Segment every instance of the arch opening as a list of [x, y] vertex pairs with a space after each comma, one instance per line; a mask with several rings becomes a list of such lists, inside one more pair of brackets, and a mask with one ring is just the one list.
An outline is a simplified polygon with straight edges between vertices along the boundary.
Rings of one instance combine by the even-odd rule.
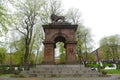
[[59, 36], [55, 38], [54, 41], [57, 42], [65, 42], [66, 40], [63, 36]]
[[60, 36], [58, 37], [56, 37], [54, 41], [55, 41], [55, 45], [54, 54], [54, 60], [56, 64], [57, 64], [61, 63], [59, 64], [64, 63], [66, 62], [66, 54], [65, 41], [66, 41], [64, 37]]

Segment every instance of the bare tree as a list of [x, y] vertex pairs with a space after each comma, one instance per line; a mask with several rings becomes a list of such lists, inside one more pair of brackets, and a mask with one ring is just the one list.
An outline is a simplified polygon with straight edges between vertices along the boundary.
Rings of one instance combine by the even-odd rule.
[[67, 12], [66, 16], [66, 20], [71, 23], [76, 24], [81, 24], [82, 22], [82, 17], [80, 12], [79, 9], [75, 8], [70, 8]]

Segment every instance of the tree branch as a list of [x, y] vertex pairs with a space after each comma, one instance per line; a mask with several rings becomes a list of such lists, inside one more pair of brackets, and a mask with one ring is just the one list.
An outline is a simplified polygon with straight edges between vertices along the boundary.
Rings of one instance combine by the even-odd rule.
[[16, 30], [17, 30], [25, 36], [27, 35], [23, 32], [17, 27], [16, 26]]

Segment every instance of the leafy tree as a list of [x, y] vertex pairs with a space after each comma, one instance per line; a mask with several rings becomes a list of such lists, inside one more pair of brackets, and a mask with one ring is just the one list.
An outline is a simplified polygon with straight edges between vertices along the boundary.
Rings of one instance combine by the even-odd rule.
[[[43, 36], [44, 36], [42, 31], [40, 33], [40, 29], [41, 31], [42, 29], [41, 30], [38, 26], [36, 29], [37, 29], [32, 39], [31, 44], [31, 48], [30, 46], [31, 51], [30, 51], [31, 53], [33, 49], [34, 54], [36, 51], [36, 61], [35, 59], [36, 65], [38, 63], [39, 59], [38, 59], [40, 55], [41, 57], [42, 58], [43, 56], [42, 54], [41, 56], [41, 52], [43, 52], [44, 51], [42, 41], [43, 43]], [[43, 60], [41, 58], [41, 61]]]
[[[11, 53], [11, 63], [12, 63], [12, 65], [23, 65], [23, 59], [24, 59], [24, 56], [22, 51], [16, 51], [17, 52]], [[35, 55], [33, 53], [30, 54], [29, 62], [30, 64], [34, 64], [35, 63], [35, 60], [34, 60], [35, 59]], [[10, 61], [10, 58], [9, 58], [10, 56], [8, 57]]]
[[120, 39], [119, 35], [112, 35], [114, 36], [109, 36], [105, 37], [100, 40], [100, 46], [102, 51], [102, 55], [103, 59], [108, 59], [106, 60], [112, 59], [115, 63], [115, 60], [119, 60], [120, 52], [119, 53], [120, 47]]
[[11, 18], [10, 14], [9, 14], [5, 3], [7, 2], [4, 0], [0, 0], [0, 34], [1, 36], [5, 34], [8, 30], [8, 26], [10, 26], [11, 22]]
[[40, 20], [39, 17], [41, 9], [41, 5], [43, 5], [42, 0], [33, 0], [35, 1], [27, 0], [23, 1], [19, 0], [20, 1], [15, 1], [15, 4], [13, 4], [17, 10], [16, 15], [13, 16], [16, 18], [14, 25], [16, 29], [20, 34], [19, 39], [21, 36], [23, 40], [24, 39], [25, 52], [24, 57], [24, 63], [27, 64], [29, 63], [29, 57], [32, 50], [32, 45], [33, 47], [32, 41], [34, 37], [35, 31], [36, 33], [35, 29], [36, 31], [36, 25], [38, 28], [39, 23], [38, 25], [38, 20]]
[[[44, 38], [42, 37], [44, 37], [43, 32], [41, 25], [44, 23], [46, 23], [50, 21], [48, 16], [50, 16], [51, 13], [60, 13], [58, 12], [59, 10], [59, 5], [60, 7], [59, 1], [55, 0], [48, 0], [50, 1], [44, 0], [36, 0], [32, 1], [28, 0], [21, 1], [21, 0], [16, 1], [14, 0], [10, 0], [10, 2], [15, 8], [16, 9], [13, 15], [14, 18], [13, 23], [14, 21], [13, 27], [14, 25], [13, 30], [14, 32], [16, 32], [11, 35], [15, 35], [13, 34], [18, 35], [20, 36], [13, 36], [12, 40], [13, 40], [12, 44], [9, 46], [14, 46], [15, 48], [18, 52], [22, 50], [23, 51], [22, 54], [24, 54], [24, 60], [25, 64], [30, 62], [28, 61], [30, 58], [30, 53], [35, 52], [36, 52], [36, 48], [37, 49], [37, 53], [36, 60], [37, 62], [37, 58], [40, 52], [42, 46], [41, 45]], [[21, 43], [23, 44], [18, 44]], [[46, 20], [48, 21], [45, 21]]]
[[77, 53], [80, 61], [83, 56], [81, 55], [83, 54], [87, 57], [84, 57], [85, 63], [87, 61], [88, 55], [88, 54], [92, 48], [92, 44], [91, 46], [92, 40], [90, 30], [91, 29], [87, 29], [82, 23], [82, 19], [81, 14], [79, 10], [75, 8], [70, 8], [67, 13], [66, 16], [67, 16], [67, 20], [73, 24], [78, 24], [77, 35], [76, 34], [77, 46]]
[[38, 59], [36, 63], [39, 64], [41, 64], [44, 58], [44, 50], [42, 50], [37, 57], [39, 57], [35, 59]]
[[59, 48], [60, 56], [59, 54], [60, 58], [60, 62], [63, 63], [66, 61], [66, 52], [65, 54], [66, 51], [64, 47], [64, 43], [62, 42], [58, 43], [58, 44], [60, 47], [59, 46], [60, 50]]
[[95, 60], [95, 55], [90, 53], [88, 55], [88, 61], [90, 62], [94, 62]]
[[88, 56], [88, 55], [91, 51], [93, 46], [92, 45], [92, 40], [90, 30], [86, 28], [82, 25], [82, 24], [78, 26], [76, 38], [77, 42], [77, 49], [78, 57], [81, 58], [82, 56], [80, 55], [84, 54], [84, 56], [85, 56], [83, 61], [85, 62], [83, 63], [87, 62]]
[[66, 61], [66, 54], [65, 53], [61, 53], [60, 56], [60, 61], [61, 63], [65, 63]]
[[[22, 37], [19, 39], [18, 40], [18, 35], [12, 32], [11, 36], [12, 35], [13, 36], [9, 39], [12, 41], [9, 41], [9, 48], [10, 52], [8, 52], [12, 54], [12, 63], [15, 64], [22, 64], [23, 66], [24, 62], [24, 58], [25, 50], [25, 46], [24, 37]], [[17, 56], [17, 61], [16, 59]]]
[[35, 58], [36, 58], [34, 53], [30, 53], [29, 60], [30, 65], [34, 65], [35, 63]]
[[0, 48], [0, 64], [3, 64], [5, 60], [6, 56], [6, 52], [7, 52], [5, 48]]
[[23, 51], [17, 51], [13, 53], [12, 54], [12, 64], [23, 64], [23, 63], [24, 58]]

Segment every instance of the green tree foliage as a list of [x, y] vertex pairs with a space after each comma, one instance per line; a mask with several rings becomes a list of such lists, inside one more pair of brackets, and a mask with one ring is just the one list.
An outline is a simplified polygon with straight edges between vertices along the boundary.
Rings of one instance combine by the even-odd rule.
[[102, 58], [107, 60], [112, 59], [113, 61], [118, 60], [119, 60], [120, 52], [120, 36], [118, 35], [112, 35], [114, 36], [109, 36], [105, 37], [100, 40], [100, 45], [102, 52]]
[[[14, 15], [15, 20], [14, 25], [15, 29], [17, 30], [20, 35], [19, 38], [25, 39], [23, 40], [25, 48], [24, 57], [24, 63], [27, 64], [29, 63], [29, 56], [31, 52], [32, 54], [33, 43], [36, 41], [33, 39], [37, 39], [35, 38], [37, 33], [36, 34], [36, 30], [38, 30], [37, 26], [38, 27], [40, 28], [38, 29], [41, 29], [40, 26], [41, 28], [40, 23], [40, 19], [39, 15], [42, 13], [40, 13], [41, 9], [41, 5], [43, 5], [43, 1], [41, 0], [37, 0], [31, 1], [33, 0], [26, 0], [22, 1], [20, 0], [16, 1], [12, 0], [15, 2], [13, 4], [17, 11], [16, 10], [16, 15]], [[40, 30], [38, 31], [43, 31], [41, 30]]]
[[5, 3], [7, 2], [4, 0], [0, 0], [0, 34], [1, 36], [8, 32], [8, 26], [12, 25], [11, 24], [11, 15], [9, 14]]
[[61, 53], [60, 56], [60, 61], [61, 63], [65, 63], [66, 59], [66, 54], [65, 53]]
[[6, 49], [4, 48], [0, 48], [0, 64], [3, 64], [5, 60], [6, 56]]
[[12, 53], [12, 64], [23, 64], [24, 62], [23, 63], [24, 59], [23, 51], [17, 51], [14, 53]]
[[[59, 10], [61, 4], [59, 2], [61, 1], [53, 0], [33, 0], [35, 1], [27, 0], [22, 1], [20, 0], [10, 0], [10, 3], [14, 6], [15, 10], [13, 17], [14, 17], [13, 23], [14, 21], [13, 27], [13, 31], [15, 31], [15, 35], [19, 35], [19, 37], [15, 38], [13, 36], [13, 42], [12, 44], [18, 52], [19, 51], [22, 49], [24, 56], [25, 54], [24, 58], [24, 62], [29, 62], [28, 60], [29, 54], [33, 52], [37, 52], [37, 57], [39, 54], [42, 46], [41, 45], [44, 38], [42, 37], [44, 37], [43, 32], [41, 25], [44, 23], [44, 24], [50, 22], [50, 17], [48, 17], [52, 14], [50, 13], [54, 13], [58, 14], [60, 12], [60, 8]], [[21, 44], [18, 43], [23, 43]], [[13, 33], [12, 35], [14, 35]]]
[[44, 54], [43, 51], [44, 51], [42, 43], [43, 42], [43, 38], [44, 36], [42, 31], [40, 33], [40, 29], [41, 31], [42, 29], [41, 30], [38, 26], [36, 29], [37, 29], [34, 36], [33, 37], [32, 42], [31, 40], [31, 45], [30, 49], [31, 51], [29, 52], [34, 52], [35, 53], [36, 51], [36, 61], [35, 59], [36, 64], [39, 63], [39, 59], [38, 59], [40, 55], [42, 57], [40, 57], [42, 62], [43, 58], [43, 54], [42, 56], [41, 53]]
[[[13, 33], [12, 36], [11, 41], [9, 43], [9, 51], [10, 49], [9, 53], [11, 53], [12, 57], [12, 63], [15, 64], [22, 64], [24, 63], [23, 59], [24, 61], [25, 48], [24, 44], [25, 46], [24, 37], [19, 38], [21, 39], [16, 39], [16, 37], [17, 35]], [[16, 35], [16, 36], [15, 37], [15, 35]], [[9, 57], [8, 58], [9, 60]]]
[[59, 54], [60, 58], [60, 62], [63, 63], [66, 61], [66, 51], [64, 47], [64, 44], [65, 43], [61, 42], [57, 44], [61, 47], [59, 47], [60, 56]]
[[77, 53], [79, 58], [81, 58], [84, 53], [85, 58], [84, 56], [85, 63], [87, 61], [88, 57], [88, 55], [91, 51], [93, 46], [92, 45], [92, 40], [90, 30], [86, 28], [85, 28], [82, 24], [78, 26], [76, 38], [77, 42]]
[[89, 53], [88, 56], [88, 61], [90, 62], [94, 62], [95, 60], [95, 55], [91, 53]]
[[[13, 65], [23, 65], [24, 63], [24, 56], [22, 51], [17, 51], [13, 53], [9, 53], [9, 55], [6, 55], [6, 57], [4, 61], [4, 65], [5, 64], [9, 65], [7, 64]], [[29, 64], [35, 64], [35, 54], [31, 53], [29, 57]]]
[[40, 51], [39, 55], [35, 57], [39, 57], [35, 59], [37, 59], [39, 60], [36, 60], [36, 64], [41, 64], [43, 62], [44, 56], [44, 50]]

